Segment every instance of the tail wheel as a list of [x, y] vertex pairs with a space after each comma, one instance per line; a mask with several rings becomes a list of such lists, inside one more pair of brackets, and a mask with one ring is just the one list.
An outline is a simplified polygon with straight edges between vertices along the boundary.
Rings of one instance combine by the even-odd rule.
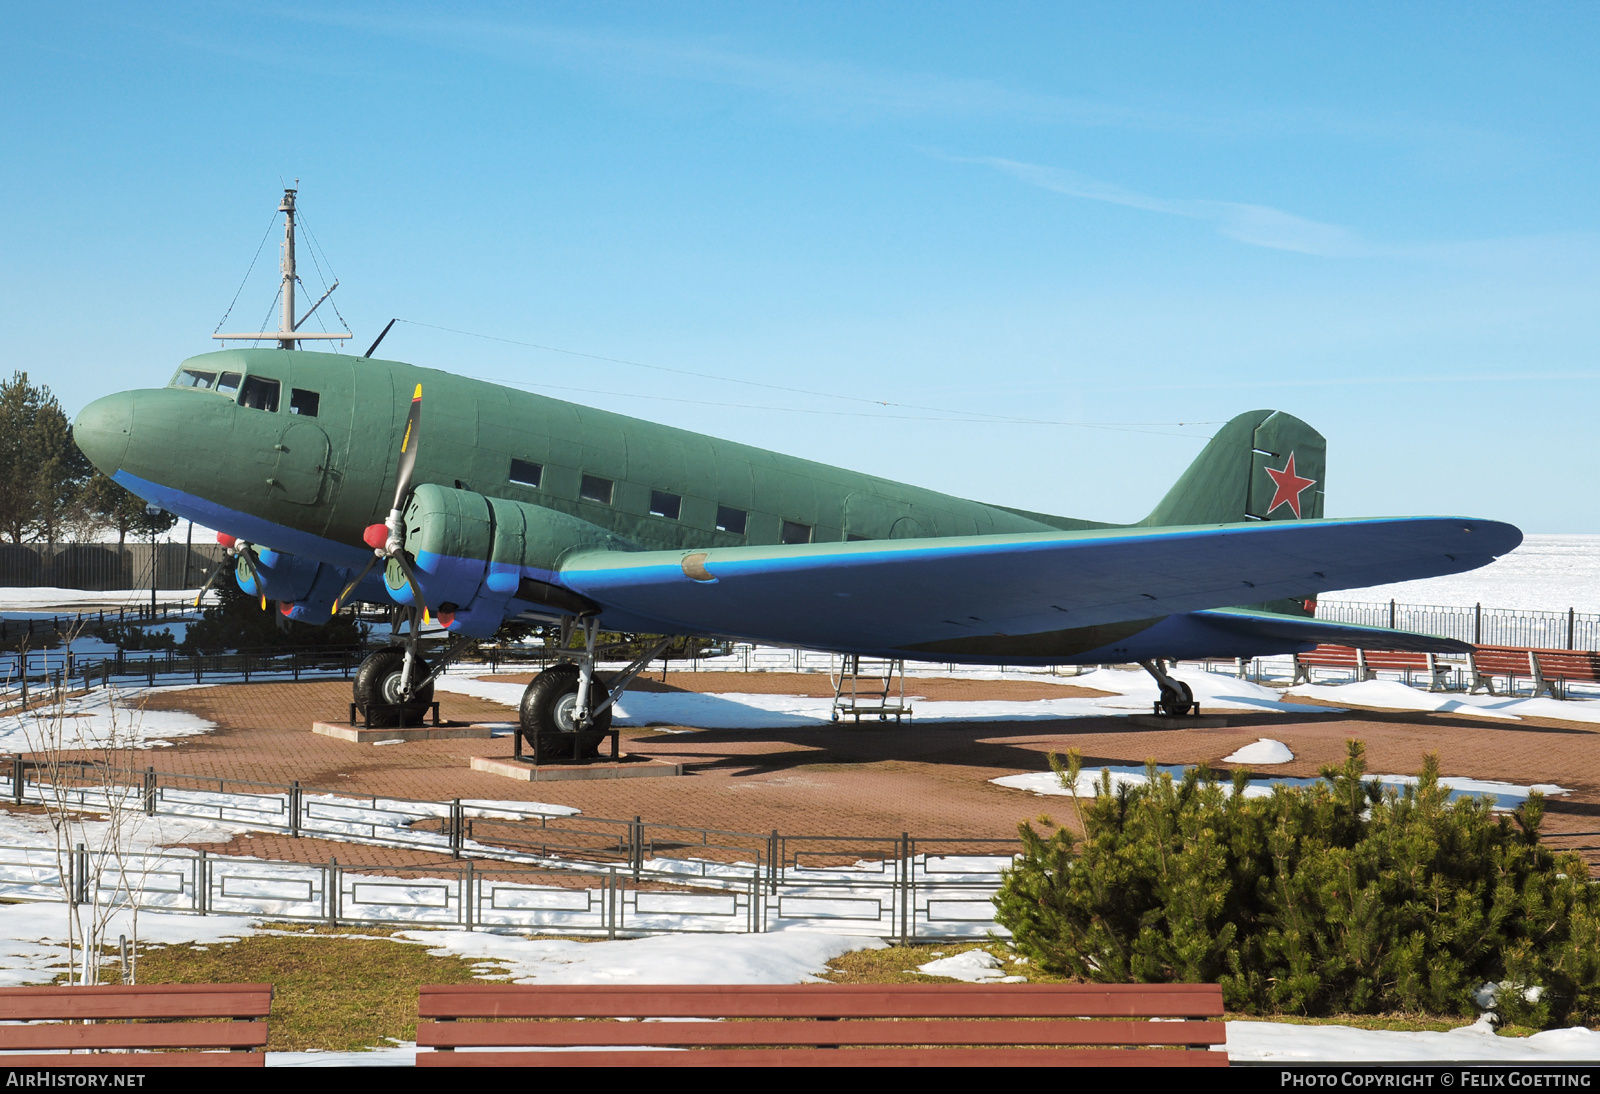
[[1195, 705], [1192, 690], [1187, 683], [1175, 679], [1172, 686], [1162, 685], [1158, 707], [1162, 713], [1171, 716], [1186, 716], [1193, 710]]
[[[573, 755], [571, 743], [576, 735], [578, 758], [596, 757], [612, 721], [612, 708], [608, 707], [586, 727], [580, 730], [575, 719], [579, 678], [578, 666], [561, 663], [542, 672], [526, 688], [520, 707], [520, 731], [528, 747], [533, 748], [535, 732], [541, 737], [547, 753], [559, 758]], [[603, 681], [596, 677], [592, 680], [588, 699], [591, 710], [605, 700], [610, 693]]]
[[[403, 647], [387, 647], [368, 656], [357, 670], [353, 684], [353, 699], [366, 718], [368, 724], [377, 727], [389, 727], [399, 725], [420, 725], [432, 702], [433, 690], [432, 682], [414, 690], [409, 700], [403, 696], [400, 689], [405, 657]], [[418, 658], [413, 667], [413, 680], [425, 679], [432, 670], [426, 662]]]

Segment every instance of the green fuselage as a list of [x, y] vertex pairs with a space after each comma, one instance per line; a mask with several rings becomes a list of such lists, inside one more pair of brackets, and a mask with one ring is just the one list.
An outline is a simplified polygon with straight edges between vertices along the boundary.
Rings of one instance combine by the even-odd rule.
[[[610, 530], [643, 549], [703, 548], [854, 539], [916, 538], [1105, 527], [1101, 524], [1018, 512], [456, 375], [396, 362], [322, 353], [258, 349], [221, 351], [185, 360], [171, 386], [109, 397], [88, 407], [76, 425], [78, 441], [103, 471], [127, 475], [297, 533], [281, 544], [258, 532], [247, 537], [268, 547], [291, 551], [309, 536], [360, 551], [362, 530], [387, 515], [394, 489], [397, 440], [416, 384], [424, 389], [424, 409], [414, 482], [461, 488], [557, 510]], [[230, 393], [216, 391], [217, 377], [239, 376]], [[262, 382], [277, 382], [273, 400], [249, 397], [266, 389]], [[185, 385], [209, 375], [211, 388]], [[209, 523], [214, 513], [183, 513]]]

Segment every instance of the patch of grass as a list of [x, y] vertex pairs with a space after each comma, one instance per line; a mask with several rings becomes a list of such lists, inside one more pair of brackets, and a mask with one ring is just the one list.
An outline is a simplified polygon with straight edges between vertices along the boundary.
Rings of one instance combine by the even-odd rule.
[[274, 985], [268, 1049], [272, 1051], [352, 1051], [388, 1045], [388, 1039], [415, 1040], [419, 985], [473, 982], [476, 961], [454, 956], [430, 956], [425, 945], [385, 940], [389, 932], [370, 928], [312, 929], [296, 925], [283, 927], [293, 935], [253, 935], [231, 943], [139, 947], [137, 973], [140, 983], [268, 983]]

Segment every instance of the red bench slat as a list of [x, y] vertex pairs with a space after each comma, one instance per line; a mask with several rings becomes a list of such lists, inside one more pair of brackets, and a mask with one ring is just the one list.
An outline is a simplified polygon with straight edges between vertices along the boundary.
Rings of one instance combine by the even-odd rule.
[[957, 1045], [1209, 1045], [1226, 1043], [1226, 1027], [1216, 1022], [1035, 1021], [916, 1021], [855, 1019], [836, 1022], [805, 1019], [786, 1021], [692, 1022], [631, 1022], [619, 1031], [617, 1023], [573, 1022], [425, 1023], [418, 1026], [417, 1044], [429, 1047], [494, 1046], [598, 1046], [619, 1044], [650, 1046], [816, 1045], [821, 1044], [898, 1046], [926, 1043]]
[[708, 1050], [700, 1051], [480, 1052], [418, 1053], [417, 1064], [424, 1067], [507, 1066], [588, 1067], [875, 1067], [1114, 1066], [1161, 1067], [1228, 1067], [1228, 1057], [1223, 1053], [1161, 1050], [1119, 1049], [879, 1049]]
[[82, 1019], [155, 1018], [268, 1018], [272, 994], [272, 985], [244, 984], [240, 985], [147, 985], [55, 986], [0, 989], [0, 1019], [9, 1021]]
[[798, 986], [707, 985], [642, 988], [602, 985], [541, 987], [537, 993], [512, 992], [502, 985], [423, 986], [419, 999], [420, 1017], [478, 1018], [635, 1017], [756, 1018], [894, 1017], [901, 1018], [982, 1017], [1220, 1017], [1224, 1011], [1220, 993], [1215, 985], [967, 985], [957, 994], [953, 985], [923, 984], [919, 985], [804, 985]]
[[33, 1067], [52, 1069], [107, 1069], [140, 1071], [154, 1067], [264, 1067], [264, 1057], [262, 1053], [220, 1052], [140, 1052], [131, 1053], [80, 1055], [46, 1054], [21, 1054], [0, 1056], [0, 1065], [6, 1068]]
[[[70, 1025], [55, 1023], [27, 1025], [0, 1025], [0, 1054], [19, 1050], [140, 1047], [145, 1048], [265, 1048], [269, 1030], [264, 1022], [225, 1022], [187, 1023], [120, 1023], [101, 1025]], [[0, 1055], [0, 1062], [7, 1062], [11, 1057]]]

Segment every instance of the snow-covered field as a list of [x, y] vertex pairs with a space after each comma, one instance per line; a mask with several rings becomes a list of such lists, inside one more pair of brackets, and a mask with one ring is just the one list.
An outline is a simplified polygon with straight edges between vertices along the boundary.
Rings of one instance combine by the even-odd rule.
[[1600, 535], [1528, 535], [1517, 550], [1482, 568], [1461, 574], [1323, 594], [1321, 598], [1330, 601], [1383, 602], [1471, 607], [1479, 602], [1486, 608], [1555, 612], [1574, 608], [1581, 613], [1600, 613]]
[[65, 700], [60, 717], [46, 707], [24, 712], [14, 709], [0, 716], [0, 753], [12, 754], [38, 751], [59, 732], [61, 749], [87, 749], [102, 748], [114, 739], [125, 746], [138, 748], [163, 747], [175, 739], [207, 733], [217, 728], [214, 723], [187, 712], [142, 710], [137, 707], [142, 697], [194, 689], [197, 684], [126, 688], [101, 688]]

